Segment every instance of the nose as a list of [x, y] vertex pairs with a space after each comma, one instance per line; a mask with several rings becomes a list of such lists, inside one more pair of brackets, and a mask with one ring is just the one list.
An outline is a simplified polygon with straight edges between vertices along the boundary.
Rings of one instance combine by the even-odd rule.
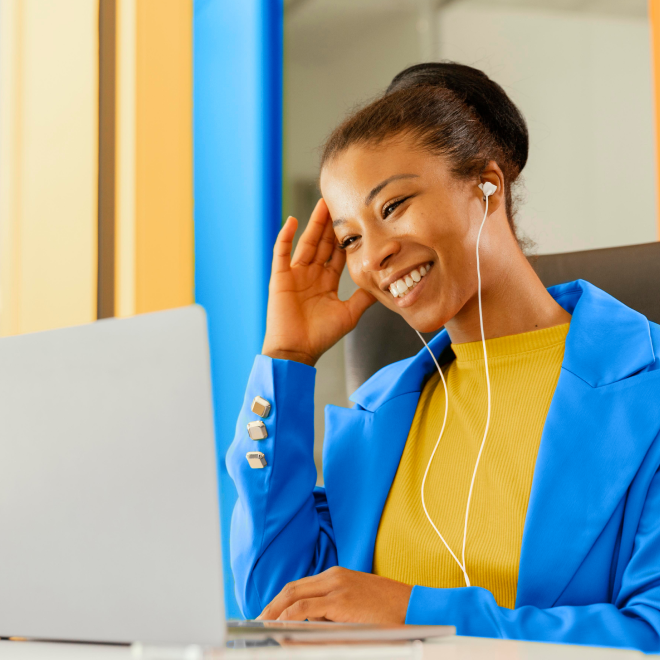
[[388, 267], [392, 259], [401, 249], [400, 242], [392, 237], [382, 236], [382, 237], [372, 234], [367, 240], [363, 236], [362, 261], [362, 270], [365, 272], [373, 272], [382, 270]]

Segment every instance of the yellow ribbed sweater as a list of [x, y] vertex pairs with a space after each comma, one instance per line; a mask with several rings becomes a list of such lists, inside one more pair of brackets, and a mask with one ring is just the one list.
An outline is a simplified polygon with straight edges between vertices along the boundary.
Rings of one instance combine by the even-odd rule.
[[[537, 454], [545, 421], [560, 371], [569, 324], [486, 341], [491, 384], [492, 406], [490, 427], [476, 476], [470, 509], [466, 550], [466, 565], [471, 584], [491, 590], [499, 606], [510, 608], [515, 606], [521, 543]], [[401, 460], [382, 514], [375, 547], [373, 573], [409, 584], [445, 588], [466, 586], [462, 572], [432, 528], [422, 509], [420, 492], [423, 475], [441, 429], [445, 407], [444, 390], [437, 371], [422, 391]], [[430, 516], [456, 556], [461, 559], [465, 512], [469, 488], [486, 421], [487, 397], [482, 345], [480, 341], [451, 346], [457, 358], [443, 368], [449, 392], [449, 408], [446, 428], [426, 479], [425, 500]]]

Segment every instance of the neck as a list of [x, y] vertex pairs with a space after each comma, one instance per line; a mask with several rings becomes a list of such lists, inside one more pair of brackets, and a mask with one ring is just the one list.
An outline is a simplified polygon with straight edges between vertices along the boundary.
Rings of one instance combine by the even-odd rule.
[[[550, 327], [570, 322], [571, 316], [549, 294], [518, 246], [514, 244], [511, 249], [498, 253], [501, 255], [498, 259], [491, 254], [481, 262], [482, 281], [482, 307], [485, 339], [517, 334]], [[481, 340], [481, 335], [478, 300], [478, 295], [476, 291], [474, 296], [464, 305], [455, 317], [445, 324], [452, 343], [463, 343]]]

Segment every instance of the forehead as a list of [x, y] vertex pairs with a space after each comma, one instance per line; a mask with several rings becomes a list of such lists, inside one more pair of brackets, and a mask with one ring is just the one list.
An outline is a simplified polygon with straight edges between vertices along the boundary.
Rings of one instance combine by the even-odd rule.
[[413, 145], [410, 140], [400, 138], [391, 140], [375, 145], [352, 145], [337, 154], [325, 164], [321, 172], [320, 181], [321, 192], [329, 205], [362, 202], [373, 188], [390, 177], [402, 174], [414, 174], [421, 179], [445, 179], [449, 173], [443, 159]]

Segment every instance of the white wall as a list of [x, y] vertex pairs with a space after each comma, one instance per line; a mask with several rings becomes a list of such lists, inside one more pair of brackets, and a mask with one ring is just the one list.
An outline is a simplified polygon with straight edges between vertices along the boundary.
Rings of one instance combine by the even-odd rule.
[[317, 25], [315, 21], [292, 20], [285, 33], [285, 157], [287, 174], [291, 179], [315, 177], [318, 171], [319, 148], [329, 134], [349, 111], [383, 91], [397, 72], [417, 62], [420, 49], [414, 13], [406, 12], [361, 19], [345, 27], [338, 23], [331, 25]]
[[439, 31], [440, 56], [479, 67], [504, 87], [528, 120], [531, 141], [530, 158], [524, 172], [526, 203], [520, 207], [519, 224], [524, 233], [537, 242], [538, 253], [552, 253], [657, 241], [656, 182], [650, 49], [648, 21], [642, 18], [532, 9], [495, 7], [470, 0], [451, 5], [440, 12]]

